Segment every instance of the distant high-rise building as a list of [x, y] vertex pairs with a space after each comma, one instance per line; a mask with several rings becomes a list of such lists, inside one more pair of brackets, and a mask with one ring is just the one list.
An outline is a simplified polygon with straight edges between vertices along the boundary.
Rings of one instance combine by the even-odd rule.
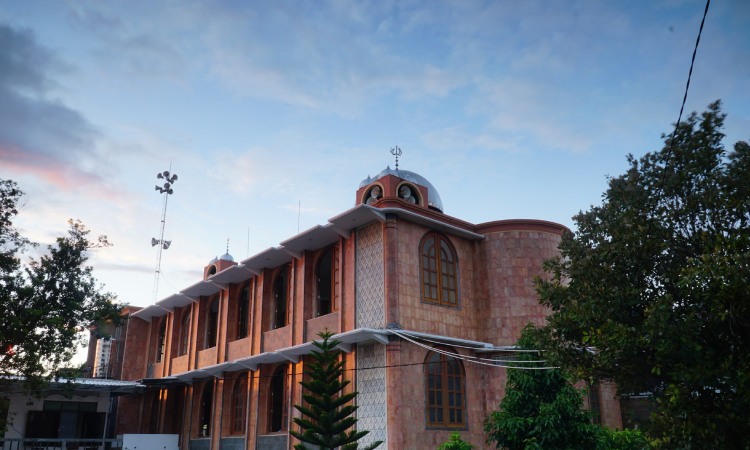
[[101, 338], [97, 340], [95, 357], [94, 361], [93, 376], [96, 378], [110, 378], [111, 374], [111, 362], [112, 346], [115, 340], [108, 338]]

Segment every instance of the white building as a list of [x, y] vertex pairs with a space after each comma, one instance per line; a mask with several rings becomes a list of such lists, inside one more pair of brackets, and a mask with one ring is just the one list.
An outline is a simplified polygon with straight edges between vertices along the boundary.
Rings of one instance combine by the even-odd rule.
[[114, 339], [106, 338], [101, 338], [97, 340], [93, 374], [94, 378], [110, 378], [110, 369], [111, 353]]

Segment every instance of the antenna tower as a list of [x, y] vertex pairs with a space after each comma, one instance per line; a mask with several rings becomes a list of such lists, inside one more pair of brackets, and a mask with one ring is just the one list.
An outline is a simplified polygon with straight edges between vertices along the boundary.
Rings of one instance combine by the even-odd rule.
[[157, 179], [161, 180], [165, 180], [162, 186], [156, 185], [154, 189], [163, 195], [163, 204], [161, 220], [160, 235], [159, 239], [153, 238], [151, 240], [152, 247], [159, 245], [158, 251], [157, 262], [155, 272], [153, 292], [154, 302], [157, 300], [160, 275], [160, 269], [162, 256], [162, 252], [170, 247], [171, 241], [164, 240], [164, 235], [166, 218], [166, 214], [169, 195], [173, 194], [172, 186], [178, 178], [177, 174], [170, 174], [170, 171], [165, 171], [157, 174]]

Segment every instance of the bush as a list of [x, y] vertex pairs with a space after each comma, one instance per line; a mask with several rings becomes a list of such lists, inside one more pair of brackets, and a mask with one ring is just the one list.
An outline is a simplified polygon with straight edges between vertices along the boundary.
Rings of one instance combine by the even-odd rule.
[[470, 450], [474, 449], [474, 445], [471, 444], [462, 440], [459, 433], [455, 432], [450, 435], [449, 440], [438, 446], [436, 450]]

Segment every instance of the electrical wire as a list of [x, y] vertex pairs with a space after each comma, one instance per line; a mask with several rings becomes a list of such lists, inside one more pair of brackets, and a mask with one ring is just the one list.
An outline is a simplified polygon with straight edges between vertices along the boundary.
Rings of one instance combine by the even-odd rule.
[[656, 196], [661, 197], [663, 190], [667, 172], [671, 161], [671, 157], [673, 150], [676, 133], [681, 122], [681, 118], [683, 114], [689, 89], [696, 56], [710, 3], [710, 0], [707, 0], [702, 19], [700, 25], [692, 56], [687, 80], [681, 106], [676, 124], [670, 138], [670, 144], [666, 154], [664, 171], [663, 172], [660, 186]]
[[[421, 336], [416, 336], [415, 334], [402, 330], [394, 330], [401, 333], [412, 336], [413, 338], [417, 338], [421, 340], [436, 344], [445, 344], [445, 341], [440, 341], [434, 340]], [[545, 350], [524, 349], [516, 348], [504, 348], [498, 351], [507, 352], [532, 353], [539, 353]], [[450, 345], [454, 347], [467, 349], [474, 350], [478, 348], [475, 346], [468, 346], [451, 343]], [[391, 329], [390, 331], [395, 331]]]
[[[466, 358], [478, 361], [499, 362], [538, 363], [545, 363], [545, 360], [531, 360], [527, 361], [515, 360], [501, 360], [493, 358], [482, 358], [477, 356], [467, 355], [462, 355], [458, 353], [445, 350], [421, 344], [417, 340], [425, 341], [441, 345], [447, 345], [446, 343], [417, 336], [401, 330], [389, 330], [399, 337], [427, 349], [450, 356], [457, 358]], [[449, 346], [476, 350], [476, 347], [453, 345], [452, 342]], [[539, 350], [530, 350], [526, 349], [525, 351], [539, 353]], [[504, 350], [499, 350], [500, 352]]]
[[[559, 367], [544, 366], [540, 367], [529, 367], [498, 364], [496, 360], [473, 357], [467, 357], [464, 355], [447, 351], [420, 343], [410, 338], [395, 330], [389, 330], [401, 338], [407, 341], [431, 351], [455, 358], [467, 362], [481, 365], [511, 369], [532, 370], [549, 370], [558, 369]], [[546, 363], [546, 361], [511, 361], [514, 363], [523, 363], [527, 362], [532, 363]]]

